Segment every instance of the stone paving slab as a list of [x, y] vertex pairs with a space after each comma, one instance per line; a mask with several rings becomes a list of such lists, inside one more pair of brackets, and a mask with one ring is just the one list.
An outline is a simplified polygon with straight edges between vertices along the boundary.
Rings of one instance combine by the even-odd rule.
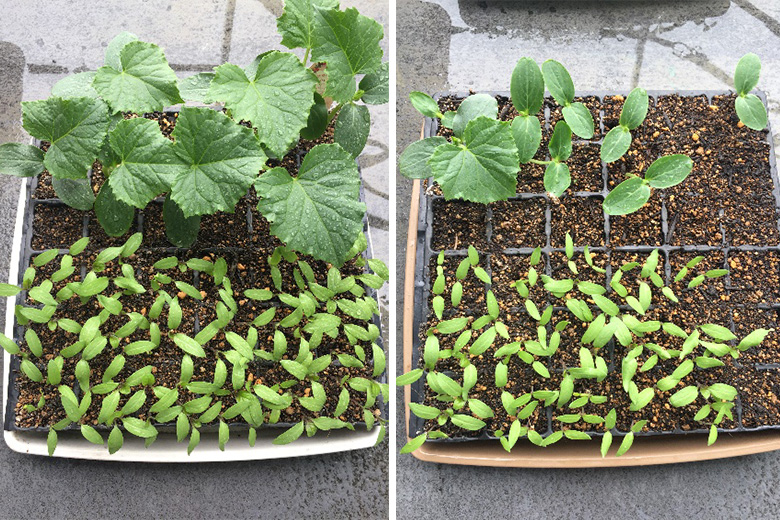
[[92, 69], [102, 65], [105, 47], [118, 32], [127, 31], [137, 34], [142, 40], [155, 42], [163, 47], [170, 64], [217, 64], [221, 62], [226, 12], [230, 2], [226, 0], [182, 1], [158, 1], [155, 8], [145, 0], [106, 0], [98, 2], [43, 1], [35, 0], [20, 2], [4, 0], [0, 4], [0, 38], [17, 44], [24, 52], [28, 67], [63, 67], [69, 70], [80, 68]]
[[[772, 128], [780, 130], [780, 56], [776, 50], [780, 41], [780, 3], [769, 0], [662, 1], [554, 2], [481, 2], [466, 0], [398, 0], [398, 71], [397, 144], [399, 152], [418, 138], [422, 120], [406, 100], [410, 91], [508, 90], [510, 74], [519, 56], [531, 56], [539, 62], [552, 57], [563, 62], [571, 72], [578, 90], [630, 89], [639, 84], [648, 89], [722, 89], [733, 86], [733, 70], [740, 57], [749, 50], [760, 55], [763, 65], [759, 87], [768, 93]], [[734, 459], [658, 467], [593, 470], [534, 470], [463, 467], [423, 463], [408, 455], [398, 455], [397, 519], [446, 518], [451, 520], [481, 518], [525, 518], [556, 519], [613, 517], [652, 519], [727, 518], [775, 518], [780, 501], [780, 451]], [[411, 182], [397, 174], [397, 286], [402, 287]], [[396, 423], [396, 450], [405, 443], [405, 424], [400, 415]], [[397, 320], [397, 366], [402, 366], [401, 341], [402, 320]], [[396, 312], [401, 316], [404, 295], [399, 291]], [[404, 393], [397, 391], [399, 402]]]

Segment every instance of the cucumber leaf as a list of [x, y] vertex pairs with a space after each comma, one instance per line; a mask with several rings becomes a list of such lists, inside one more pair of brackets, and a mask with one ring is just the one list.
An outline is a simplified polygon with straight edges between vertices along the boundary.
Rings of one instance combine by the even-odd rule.
[[504, 200], [514, 195], [516, 187], [516, 177], [519, 167], [516, 149], [509, 123], [482, 116], [469, 122], [464, 133], [464, 145], [445, 144], [437, 147], [428, 164], [447, 199], [461, 198], [473, 202], [487, 203], [499, 200]]
[[314, 95], [317, 79], [313, 72], [305, 67], [294, 54], [273, 51], [262, 57], [253, 76], [248, 76], [244, 69], [229, 63], [221, 65], [215, 69], [215, 76], [208, 91], [208, 97], [215, 101], [224, 102], [227, 109], [231, 111], [235, 120], [249, 121], [257, 129], [259, 139], [276, 157], [282, 157], [299, 136], [301, 130], [307, 126], [310, 109], [314, 103]]
[[142, 209], [154, 198], [168, 191], [175, 180], [177, 173], [183, 169], [177, 162], [173, 142], [163, 136], [156, 121], [142, 118], [121, 121], [109, 135], [109, 142], [118, 159], [118, 165], [111, 174], [108, 181], [116, 197], [127, 204]]
[[431, 177], [433, 174], [428, 163], [437, 147], [448, 143], [444, 137], [434, 136], [413, 143], [404, 150], [399, 159], [399, 168], [401, 173], [406, 177], [414, 179], [425, 179]]
[[297, 177], [293, 177], [283, 168], [277, 167], [261, 175], [255, 185], [261, 199], [257, 207], [271, 224], [271, 233], [278, 237], [291, 248], [337, 265], [341, 266], [362, 228], [362, 220], [365, 213], [365, 205], [359, 201], [359, 189], [360, 181], [357, 166], [352, 156], [336, 144], [323, 144], [315, 147], [305, 156]]
[[183, 102], [178, 89], [178, 79], [175, 73], [170, 67], [161, 48], [154, 44], [140, 41], [131, 41], [123, 46], [119, 54], [119, 67], [108, 65], [98, 69], [92, 86], [110, 106], [114, 112], [134, 112], [139, 113], [161, 111], [165, 107]]
[[174, 147], [178, 169], [177, 177], [171, 188], [171, 198], [177, 203], [185, 217], [214, 213], [218, 211], [232, 211], [240, 198], [245, 195], [264, 165], [266, 158], [252, 130], [238, 124], [220, 112], [205, 108], [183, 107], [172, 135], [176, 141]]
[[32, 136], [51, 143], [44, 159], [44, 165], [53, 177], [74, 178], [85, 178], [88, 170], [93, 164], [104, 141], [109, 125], [108, 110], [106, 104], [102, 101], [85, 97], [69, 99], [54, 97], [45, 100], [22, 103], [23, 115], [23, 127]]
[[328, 75], [325, 97], [330, 97], [338, 103], [350, 102], [356, 92], [355, 74], [368, 74], [380, 68], [383, 52], [379, 44], [383, 37], [383, 29], [381, 24], [365, 16], [359, 14], [355, 7], [344, 10], [316, 8], [313, 38], [312, 61], [317, 62], [325, 62]]
[[33, 177], [43, 172], [44, 168], [44, 153], [38, 147], [30, 145], [18, 143], [5, 143], [0, 146], [0, 174], [22, 177]]

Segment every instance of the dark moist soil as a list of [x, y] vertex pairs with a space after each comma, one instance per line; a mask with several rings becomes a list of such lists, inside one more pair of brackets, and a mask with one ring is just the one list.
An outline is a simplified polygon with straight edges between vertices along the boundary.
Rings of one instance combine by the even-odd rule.
[[605, 245], [604, 226], [604, 215], [602, 209], [602, 199], [598, 197], [565, 197], [556, 203], [551, 201], [551, 246], [557, 248], [563, 248], [565, 244], [565, 237], [567, 232], [571, 235], [574, 245], [579, 246], [599, 247]]
[[433, 233], [431, 246], [435, 250], [466, 250], [470, 245], [484, 252], [487, 248], [487, 209], [485, 205], [458, 200], [448, 201], [441, 199], [435, 199], [433, 207]]
[[[734, 94], [713, 97], [668, 95], [651, 99], [646, 121], [632, 132], [632, 147], [624, 157], [608, 165], [600, 161], [598, 140], [618, 123], [624, 97], [582, 98], [594, 116], [596, 132], [591, 143], [576, 139], [569, 163], [573, 184], [558, 201], [543, 196], [544, 165], [521, 165], [516, 192], [541, 194], [542, 198], [514, 199], [485, 206], [434, 198], [433, 250], [463, 250], [470, 244], [489, 253], [494, 292], [499, 301], [500, 319], [508, 325], [510, 340], [499, 337], [480, 359], [472, 359], [481, 372], [477, 390], [497, 414], [484, 431], [509, 427], [494, 381], [495, 362], [492, 352], [509, 342], [536, 338], [536, 322], [529, 317], [513, 282], [529, 278], [529, 254], [515, 249], [545, 246], [549, 237], [550, 247], [563, 249], [568, 231], [576, 245], [607, 248], [595, 251], [594, 263], [604, 268], [609, 262], [612, 274], [627, 261], [643, 263], [654, 247], [673, 246], [667, 257], [663, 253], [657, 271], [682, 303], [671, 303], [647, 280], [653, 291], [653, 305], [645, 318], [673, 322], [690, 333], [697, 324], [713, 323], [730, 328], [740, 339], [757, 328], [776, 329], [780, 316], [768, 306], [780, 304], [780, 252], [732, 249], [747, 246], [780, 246], [777, 204], [770, 167], [767, 131], [755, 132], [741, 124], [734, 110]], [[708, 370], [696, 369], [678, 385], [725, 383], [738, 387], [744, 428], [780, 423], [780, 333], [774, 329], [760, 346], [741, 353], [738, 359], [723, 357], [726, 366]], [[618, 410], [617, 429], [627, 432], [635, 421], [648, 419], [644, 432], [708, 429], [713, 416], [698, 423], [691, 418], [705, 402], [701, 399], [679, 410], [667, 404], [670, 392], [659, 392], [645, 409], [630, 413], [628, 396], [622, 388], [619, 365], [626, 348], [610, 344], [599, 352], [608, 363], [611, 372], [605, 382], [577, 381], [574, 392], [611, 396], [606, 404], [587, 404], [580, 412], [604, 416], [613, 407]], [[642, 175], [658, 157], [680, 153], [688, 154], [695, 162], [691, 175], [678, 186], [654, 192], [646, 205], [632, 215], [604, 217], [601, 207], [603, 189], [612, 190], [630, 174]], [[510, 368], [510, 386], [557, 390], [563, 366], [579, 365], [579, 340], [585, 328], [551, 295], [538, 285], [530, 288], [530, 298], [541, 311], [549, 304], [556, 305], [548, 332], [562, 319], [571, 322], [561, 333], [560, 348], [552, 359], [539, 360], [551, 370], [551, 379], [543, 379], [525, 365]], [[580, 275], [573, 275], [561, 250], [543, 254], [537, 270], [556, 279], [571, 278], [604, 284], [607, 276], [585, 266], [580, 253], [574, 255]], [[444, 273], [447, 277], [445, 317], [485, 315], [485, 306], [471, 301], [452, 311], [448, 298], [459, 257], [447, 256]], [[554, 124], [563, 118], [559, 106], [549, 97], [537, 116], [542, 124], [543, 140], [535, 159], [547, 160], [547, 144]], [[638, 372], [634, 379], [641, 390], [674, 371], [677, 361], [662, 361], [646, 372]], [[659, 332], [646, 334], [644, 340], [672, 349], [682, 347], [682, 340]], [[565, 426], [556, 420], [557, 415], [576, 411], [552, 410], [553, 430], [572, 428], [592, 432], [603, 431], [603, 426], [580, 423]], [[727, 267], [729, 276], [711, 279], [690, 290], [686, 285], [695, 275]], [[641, 266], [623, 273], [622, 284], [636, 297]], [[497, 95], [500, 120], [511, 121], [517, 114], [509, 99]], [[682, 281], [672, 282], [679, 269], [698, 254], [705, 257]], [[463, 370], [454, 359], [441, 360], [436, 370], [451, 370], [459, 378]], [[449, 96], [439, 101], [442, 111], [458, 109], [461, 99]], [[443, 430], [452, 435], [473, 437], [480, 435], [449, 426]], [[440, 336], [441, 348], [451, 348], [459, 334]], [[738, 427], [738, 423], [727, 419], [719, 427], [726, 429]], [[427, 187], [428, 195], [442, 195], [436, 184]], [[646, 350], [639, 358], [640, 367], [652, 354]], [[443, 408], [444, 404], [432, 400], [429, 391], [426, 403]], [[532, 423], [537, 429], [543, 427], [536, 411]], [[439, 128], [438, 136], [451, 137], [450, 130]], [[436, 429], [435, 421], [426, 421], [426, 429]], [[435, 316], [428, 319], [428, 327], [439, 323]], [[475, 280], [472, 274], [463, 282], [466, 287]], [[702, 355], [705, 349], [700, 345], [693, 355]], [[624, 249], [643, 245], [641, 252]], [[435, 256], [429, 265], [435, 274]], [[599, 193], [595, 197], [575, 192]], [[606, 295], [618, 299], [612, 290]], [[474, 341], [481, 331], [471, 334]]]
[[[256, 209], [258, 198], [253, 188], [238, 204], [234, 213], [221, 213], [203, 217], [198, 239], [190, 250], [174, 249], [166, 239], [162, 215], [162, 199], [153, 201], [143, 210], [139, 210], [130, 231], [123, 237], [108, 237], [92, 212], [84, 213], [59, 203], [37, 202], [34, 207], [31, 248], [37, 251], [53, 248], [66, 249], [83, 236], [91, 237], [87, 250], [74, 258], [74, 274], [54, 285], [54, 293], [72, 281], [78, 281], [90, 268], [99, 250], [124, 243], [131, 234], [142, 230], [145, 239], [137, 252], [127, 260], [134, 266], [136, 279], [148, 288], [156, 270], [152, 267], [156, 261], [173, 255], [184, 261], [190, 258], [216, 259], [225, 258], [228, 264], [228, 277], [240, 309], [228, 329], [245, 336], [253, 320], [271, 305], [267, 302], [256, 302], [243, 297], [244, 290], [252, 288], [273, 289], [273, 283], [267, 258], [281, 242], [269, 234], [269, 224]], [[15, 420], [18, 428], [46, 427], [65, 417], [57, 386], [32, 382], [17, 369], [12, 376], [19, 391]], [[171, 285], [165, 290], [179, 298], [182, 309], [182, 322], [174, 331], [194, 336], [204, 325], [216, 318], [215, 305], [220, 296], [211, 278], [173, 268], [163, 272], [173, 279], [195, 285], [205, 297], [203, 301], [195, 300]], [[137, 369], [151, 364], [156, 386], [176, 387], [180, 378], [182, 350], [167, 338], [167, 305], [157, 320], [163, 337], [160, 345], [150, 353], [126, 357], [125, 366], [114, 380], [121, 381]], [[366, 368], [349, 368], [333, 365], [320, 375], [329, 397], [321, 414], [331, 415], [336, 406], [342, 379], [348, 375], [372, 379], [372, 351], [370, 342], [358, 341], [366, 356]], [[47, 363], [63, 349], [78, 340], [78, 336], [59, 329], [53, 332], [44, 325], [33, 325], [43, 344], [43, 357], [32, 359], [45, 376]], [[194, 358], [194, 381], [212, 381], [218, 352], [230, 348], [221, 333], [205, 346], [206, 358]], [[316, 141], [303, 141], [283, 159], [269, 161], [270, 167], [283, 166], [294, 176], [303, 157], [315, 144], [333, 142], [333, 125]], [[270, 386], [292, 378], [287, 372], [268, 363], [256, 362], [247, 369], [247, 380], [263, 382]], [[71, 318], [81, 323], [103, 310], [94, 298], [82, 307], [76, 297], [61, 305], [55, 317]], [[282, 306], [269, 324], [258, 329], [258, 349], [272, 351], [274, 332], [292, 309]], [[356, 354], [356, 348], [341, 334], [336, 340], [325, 336], [315, 355]], [[122, 296], [123, 311], [146, 314], [157, 296], [150, 290], [143, 294]], [[90, 362], [92, 384], [100, 383], [105, 370], [117, 354], [109, 345]], [[349, 408], [340, 418], [354, 424], [364, 421], [362, 404], [366, 396], [347, 386], [351, 396]], [[49, 174], [43, 173], [32, 196], [38, 200], [56, 198]], [[178, 114], [154, 113], [143, 116], [158, 121], [164, 136], [170, 137]], [[284, 291], [295, 292], [294, 266], [283, 261], [279, 265]], [[280, 422], [294, 422], [315, 416], [298, 405], [282, 412]], [[326, 286], [329, 264], [301, 255], [312, 267], [318, 283]], [[62, 255], [36, 269], [36, 285], [59, 269]], [[104, 396], [95, 394], [83, 422], [95, 425]], [[288, 339], [288, 351], [284, 359], [295, 359], [299, 342], [291, 328], [279, 328]], [[79, 355], [65, 360], [63, 383], [77, 386], [73, 374]], [[111, 334], [127, 322], [127, 318], [112, 316], [100, 329], [105, 334]], [[100, 164], [96, 162], [90, 174], [93, 190], [97, 193], [105, 179]], [[146, 420], [149, 408], [157, 400], [151, 388], [146, 388], [147, 401], [135, 416]], [[341, 268], [342, 276], [361, 274], [363, 270], [354, 259]], [[133, 341], [149, 339], [149, 331], [139, 330], [120, 342], [120, 347]], [[121, 276], [121, 266], [114, 260], [98, 276]], [[308, 395], [308, 384], [299, 383], [291, 389], [295, 395]], [[236, 402], [233, 393], [220, 398], [224, 410]], [[198, 396], [181, 389], [179, 404]], [[27, 411], [24, 405], [37, 405], [42, 394], [45, 399], [43, 408]], [[137, 386], [121, 398], [119, 407], [142, 387]], [[344, 323], [366, 324], [338, 312]], [[484, 302], [484, 284], [481, 297], [473, 300], [474, 305]], [[29, 351], [23, 339], [19, 343], [24, 353]], [[340, 298], [354, 299], [349, 292]], [[242, 422], [240, 415], [230, 422]], [[378, 417], [379, 407], [371, 411]], [[27, 305], [37, 304], [28, 298]]]
[[547, 201], [543, 198], [534, 198], [532, 199], [520, 199], [493, 203], [491, 206], [492, 210], [492, 243], [498, 248], [541, 247], [546, 246], [546, 235], [545, 230]]

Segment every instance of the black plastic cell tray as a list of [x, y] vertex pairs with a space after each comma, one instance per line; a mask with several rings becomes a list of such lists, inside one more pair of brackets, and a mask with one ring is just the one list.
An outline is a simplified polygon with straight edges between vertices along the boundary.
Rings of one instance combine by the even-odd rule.
[[[20, 253], [19, 274], [19, 285], [26, 269], [30, 264], [31, 258], [44, 251], [32, 249], [32, 234], [34, 209], [37, 205], [58, 206], [65, 206], [60, 199], [38, 199], [32, 198], [37, 187], [38, 177], [32, 177], [24, 181], [23, 188], [26, 192], [27, 205], [23, 216], [24, 220], [22, 230], [22, 248]], [[8, 401], [4, 421], [4, 429], [11, 431], [27, 431], [48, 432], [48, 427], [27, 428], [17, 427], [15, 419], [15, 407], [19, 397], [19, 391], [15, 384], [16, 379], [20, 374], [20, 360], [18, 356], [12, 356], [8, 372], [9, 384]], [[188, 252], [188, 248], [167, 247], [149, 248], [158, 252], [163, 252], [173, 256]], [[201, 249], [218, 255], [241, 250], [241, 248], [219, 247], [211, 247]], [[14, 322], [14, 341], [22, 342], [25, 328]], [[376, 400], [382, 417], [387, 419], [388, 415], [387, 405], [380, 395]], [[135, 232], [143, 232], [144, 226], [143, 211], [136, 211], [137, 221]], [[281, 423], [263, 424], [261, 428], [286, 429], [295, 423]], [[84, 212], [82, 231], [82, 237], [88, 236], [89, 213]], [[25, 305], [27, 291], [22, 291], [16, 298], [16, 304]], [[252, 230], [252, 212], [247, 210], [246, 220], [250, 233]], [[373, 315], [372, 323], [382, 330], [380, 315]], [[229, 426], [239, 428], [249, 428], [248, 424], [241, 422], [232, 422]], [[367, 295], [376, 299], [377, 295], [375, 290], [369, 287], [365, 287]], [[154, 425], [163, 431], [172, 427], [172, 423]], [[377, 345], [385, 351], [383, 339], [381, 335], [376, 340]], [[366, 215], [363, 222], [363, 232], [368, 234], [368, 220]], [[195, 335], [200, 329], [197, 313], [195, 319]], [[360, 200], [365, 201], [364, 190], [361, 182], [360, 193]], [[386, 371], [378, 380], [384, 383], [388, 380]], [[353, 423], [355, 427], [365, 427], [366, 423], [362, 421]], [[78, 425], [72, 424], [64, 430], [78, 430]], [[198, 288], [198, 277], [196, 272], [192, 283]], [[363, 254], [366, 261], [371, 257], [367, 249]], [[162, 199], [157, 199], [149, 204], [162, 204]], [[78, 383], [75, 382], [74, 391], [79, 395]], [[338, 367], [339, 361], [334, 358], [333, 364]], [[86, 268], [82, 268], [82, 277], [86, 275]], [[105, 425], [97, 425], [97, 429], [104, 429]], [[298, 156], [299, 164], [305, 153]], [[36, 140], [34, 144], [39, 147], [40, 142]], [[208, 427], [203, 427], [202, 431], [209, 431]], [[364, 271], [369, 272], [367, 263]], [[64, 254], [68, 250], [60, 250]]]
[[[429, 263], [441, 252], [432, 248], [433, 206], [435, 200], [445, 200], [443, 196], [432, 194], [421, 188], [416, 244], [414, 292], [412, 368], [419, 368], [423, 343], [421, 337], [428, 321], [431, 278]], [[724, 253], [724, 268], [728, 268], [729, 251], [733, 250], [742, 251], [780, 251], [780, 246], [730, 246], [726, 241], [726, 234], [721, 223], [722, 244], [718, 246], [704, 245], [673, 246], [668, 243], [668, 224], [666, 202], [662, 198], [662, 232], [665, 242], [660, 246], [638, 245], [607, 247], [610, 230], [610, 216], [604, 214], [604, 231], [605, 246], [588, 248], [593, 252], [623, 251], [648, 254], [657, 248], [664, 259], [666, 283], [672, 276], [669, 255], [672, 251], [695, 252], [719, 251]], [[714, 96], [735, 94], [730, 91], [671, 91], [649, 90], [650, 102], [654, 104], [659, 96], [678, 95], [686, 97], [706, 96], [710, 102]], [[776, 207], [780, 216], [780, 186], [771, 129], [767, 126], [767, 140], [770, 146], [769, 159]], [[735, 428], [718, 428], [719, 433], [729, 433], [780, 429], [780, 425], [769, 425], [747, 428], [742, 425], [742, 404], [738, 396], [735, 407]], [[556, 248], [551, 246], [551, 210], [548, 202], [545, 214], [546, 243], [541, 249], [545, 261], [546, 274], [551, 275], [549, 257], [551, 252], [564, 252], [564, 248]], [[596, 192], [578, 191], [571, 195], [576, 198], [595, 198], [602, 200], [609, 193], [607, 164], [602, 161], [602, 189]], [[483, 430], [479, 435], [431, 439], [427, 442], [464, 442], [497, 438], [490, 432]], [[678, 426], [675, 430], [638, 432], [635, 436], [658, 436], [697, 433], [708, 433], [710, 429], [681, 430]], [[425, 394], [425, 376], [411, 385], [411, 402], [423, 403]], [[409, 435], [413, 437], [424, 433], [426, 421], [410, 413]], [[602, 110], [595, 124], [601, 129], [601, 139], [582, 140], [574, 136], [574, 143], [600, 146], [605, 135]], [[605, 96], [628, 95], [627, 91], [597, 92], [577, 92], [576, 97], [597, 97], [601, 102]], [[436, 136], [439, 127], [438, 119], [424, 118], [424, 137]], [[507, 200], [550, 199], [546, 193], [533, 193], [519, 192]], [[503, 253], [509, 255], [530, 255], [535, 248], [502, 248]], [[547, 430], [539, 433], [544, 437], [553, 433], [552, 425], [553, 407], [546, 407]], [[434, 95], [437, 101], [445, 97], [464, 98], [470, 96], [470, 92], [447, 92]], [[488, 204], [487, 211], [486, 236], [489, 244], [492, 240], [492, 211]], [[463, 257], [467, 255], [466, 249], [444, 251], [444, 256]], [[780, 368], [780, 364], [756, 365], [757, 370], [771, 370]], [[608, 346], [610, 372], [614, 369], [612, 340]], [[551, 126], [551, 109], [545, 104], [545, 125]], [[486, 259], [486, 271], [490, 274], [490, 253], [481, 253], [481, 257]], [[483, 92], [510, 99], [510, 92]], [[759, 304], [759, 308], [780, 309], [779, 304]], [[629, 432], [612, 429], [613, 436], [624, 436]], [[766, 106], [767, 100], [764, 92], [755, 92]], [[588, 434], [596, 437], [603, 436], [603, 432], [587, 430]], [[611, 279], [611, 265], [607, 262], [606, 280]], [[730, 277], [726, 276], [726, 287], [730, 290]], [[576, 252], [583, 252], [584, 246], [574, 247]], [[433, 179], [428, 179], [428, 189], [433, 185]], [[729, 326], [734, 332], [733, 318]], [[546, 101], [551, 99], [546, 92]], [[780, 217], [777, 225], [780, 230]]]

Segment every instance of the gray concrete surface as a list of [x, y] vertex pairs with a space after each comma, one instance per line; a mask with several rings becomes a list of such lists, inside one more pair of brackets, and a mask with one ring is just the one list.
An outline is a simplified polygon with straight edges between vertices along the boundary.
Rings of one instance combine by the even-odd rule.
[[[508, 90], [510, 73], [519, 56], [531, 56], [539, 62], [552, 57], [566, 64], [578, 88], [584, 90], [630, 89], [638, 84], [647, 89], [715, 89], [731, 87], [734, 67], [744, 52], [756, 52], [764, 64], [759, 87], [768, 93], [772, 128], [780, 129], [780, 56], [776, 50], [780, 41], [780, 3], [772, 0], [646, 1], [490, 2], [467, 0], [398, 0], [398, 79], [397, 142], [399, 151], [419, 137], [421, 119], [407, 101], [409, 91], [478, 90]], [[780, 501], [780, 452], [726, 460], [659, 467], [598, 470], [519, 470], [461, 467], [422, 463], [408, 455], [398, 455], [397, 519], [427, 518], [468, 519], [537, 518], [777, 518]], [[404, 248], [411, 184], [399, 176], [396, 189], [398, 203], [397, 256], [399, 287], [403, 284]], [[397, 450], [405, 443], [403, 419], [398, 418], [396, 434]], [[401, 314], [403, 294], [399, 292], [396, 311]], [[401, 367], [400, 343], [396, 356]], [[401, 320], [397, 321], [400, 342]]]
[[[102, 463], [41, 458], [13, 453], [0, 441], [0, 518], [96, 518], [119, 517], [160, 518], [317, 518], [360, 519], [387, 518], [388, 512], [388, 441], [375, 448], [325, 456], [274, 461], [199, 465], [153, 465]], [[126, 29], [161, 45], [174, 69], [183, 77], [211, 68], [228, 59], [242, 65], [270, 47], [279, 48], [274, 19], [282, 11], [282, 0], [221, 0], [148, 2], [139, 0], [89, 2], [0, 0], [0, 142], [26, 140], [20, 121], [19, 101], [46, 98], [52, 85], [67, 74], [101, 66], [105, 47], [115, 34]], [[375, 256], [388, 261], [388, 107], [371, 107], [373, 123], [368, 146], [361, 157]], [[6, 280], [19, 185], [19, 180], [0, 176], [0, 280]], [[353, 7], [387, 25], [388, 3], [369, 0], [343, 0], [342, 7]], [[0, 303], [0, 331], [3, 327], [4, 299]], [[380, 294], [381, 305], [387, 307], [387, 290]]]

